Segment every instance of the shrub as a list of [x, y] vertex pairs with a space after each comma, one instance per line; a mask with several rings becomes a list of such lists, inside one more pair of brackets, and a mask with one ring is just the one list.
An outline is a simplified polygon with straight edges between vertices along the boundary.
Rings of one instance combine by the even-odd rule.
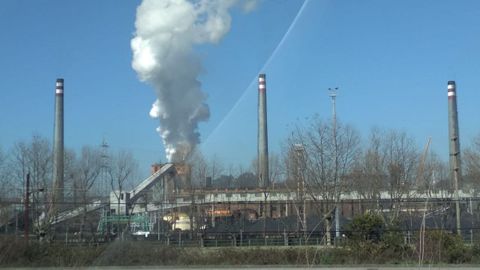
[[425, 260], [431, 263], [436, 263], [440, 262], [453, 263], [457, 264], [460, 263], [470, 262], [472, 258], [472, 254], [470, 249], [465, 246], [460, 236], [441, 230], [434, 230], [425, 232], [424, 257]]
[[373, 213], [366, 213], [366, 214], [355, 217], [350, 224], [347, 225], [347, 235], [350, 240], [357, 243], [367, 241], [376, 242], [380, 241], [384, 231], [385, 227], [383, 219], [380, 215]]

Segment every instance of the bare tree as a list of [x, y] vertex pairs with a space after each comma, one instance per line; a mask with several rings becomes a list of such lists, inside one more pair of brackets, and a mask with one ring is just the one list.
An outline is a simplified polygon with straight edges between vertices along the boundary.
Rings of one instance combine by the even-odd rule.
[[222, 174], [224, 170], [224, 166], [223, 164], [216, 155], [213, 155], [207, 162], [208, 170], [208, 174], [212, 179], [212, 181], [214, 181]]
[[339, 123], [336, 126], [336, 132], [332, 132], [332, 124], [322, 122], [319, 118], [314, 118], [308, 127], [297, 126], [291, 137], [287, 140], [287, 148], [284, 158], [287, 170], [287, 177], [291, 182], [295, 175], [295, 168], [299, 166], [295, 164], [296, 157], [295, 146], [300, 144], [304, 150], [303, 156], [304, 168], [303, 172], [308, 189], [313, 194], [319, 195], [324, 198], [333, 199], [343, 192], [348, 189], [351, 184], [348, 180], [349, 176], [360, 153], [360, 135], [352, 126]]
[[[137, 163], [132, 154], [133, 153], [123, 150], [112, 156], [111, 161], [110, 167], [108, 169], [108, 174], [110, 178], [110, 183], [112, 188], [112, 192], [117, 200], [117, 210], [116, 215], [124, 215], [128, 214], [129, 207], [128, 203], [128, 199], [125, 193], [125, 188], [134, 176], [137, 169]], [[117, 228], [119, 235], [123, 232], [122, 224], [118, 220]], [[123, 199], [125, 204], [124, 206], [125, 212], [122, 214], [122, 201]]]
[[281, 161], [280, 157], [276, 154], [274, 153], [270, 153], [269, 156], [269, 180], [273, 187], [274, 185], [284, 180], [282, 177], [284, 172], [281, 167]]
[[241, 175], [247, 171], [242, 164], [239, 164], [235, 167], [237, 167], [236, 170], [237, 179], [240, 175]]
[[[450, 181], [448, 177], [448, 165], [443, 161], [439, 157], [435, 152], [431, 151], [426, 155], [425, 160], [422, 170], [418, 172], [419, 190], [429, 195], [432, 193], [436, 193], [440, 191], [446, 191], [451, 192], [451, 186]], [[448, 186], [443, 185], [448, 182]]]
[[416, 170], [418, 163], [419, 151], [413, 139], [404, 132], [400, 132], [393, 130], [387, 133], [385, 137], [383, 150], [385, 157], [385, 170], [387, 177], [387, 190], [390, 196], [392, 202], [391, 209], [396, 209], [391, 217], [393, 221], [398, 215], [399, 205], [402, 198], [410, 195], [410, 191], [415, 183], [416, 175]]
[[[12, 183], [9, 180], [7, 168], [8, 168], [7, 163], [6, 165], [7, 159], [6, 155], [0, 145], [0, 225], [7, 224], [10, 218], [13, 209], [12, 205], [7, 201], [12, 197], [9, 194], [13, 189]], [[5, 226], [6, 230], [9, 226]]]
[[21, 197], [23, 193], [25, 184], [25, 179], [29, 169], [30, 158], [27, 143], [23, 142], [16, 142], [13, 147], [11, 155], [10, 156], [9, 167], [12, 168], [12, 176], [15, 187], [16, 194], [18, 193], [17, 197]]
[[10, 189], [11, 192], [10, 182], [9, 184], [7, 173], [7, 167], [8, 169], [6, 162], [7, 160], [6, 155], [3, 150], [1, 146], [0, 147], [0, 200], [6, 196], [8, 193]]
[[[271, 185], [273, 186], [279, 182], [281, 182], [285, 177], [286, 171], [281, 167], [283, 166], [281, 157], [275, 153], [270, 152], [268, 156], [269, 172], [269, 180]], [[258, 157], [255, 157], [251, 162], [251, 171], [256, 172], [258, 172]], [[238, 176], [239, 176], [245, 172], [242, 168], [240, 164], [239, 167], [239, 171]]]
[[390, 209], [392, 213], [391, 217], [393, 221], [398, 215], [399, 205], [403, 199], [411, 195], [411, 189], [416, 184], [418, 163], [419, 159], [419, 151], [413, 139], [404, 132], [393, 130], [385, 131], [377, 129], [372, 129], [368, 145], [364, 152], [362, 157], [357, 164], [354, 175], [357, 179], [354, 186], [356, 191], [362, 196], [367, 199], [378, 199], [383, 191], [387, 192], [391, 200]]
[[133, 156], [131, 152], [121, 151], [112, 157], [111, 165], [110, 165], [108, 173], [109, 173], [111, 186], [114, 194], [117, 200], [117, 211], [120, 211], [121, 207], [121, 202], [124, 191], [128, 181], [131, 181], [136, 171], [137, 167], [137, 163]]
[[64, 152], [64, 178], [65, 184], [64, 182], [65, 192], [65, 199], [70, 201], [72, 203], [73, 207], [77, 207], [78, 199], [78, 191], [76, 187], [77, 183], [76, 184], [77, 170], [77, 158], [75, 150], [65, 148]]
[[[284, 151], [284, 161], [287, 172], [287, 186], [292, 190], [298, 190], [298, 179], [302, 178], [310, 188], [311, 194], [315, 199], [317, 195], [327, 199], [333, 199], [332, 171], [333, 157], [329, 151], [332, 147], [330, 145], [331, 133], [327, 131], [329, 126], [317, 119], [314, 123], [307, 127], [303, 126], [297, 125], [291, 135], [288, 139]], [[300, 146], [302, 150], [302, 164], [299, 164], [298, 151]], [[298, 169], [302, 166], [302, 170]]]
[[351, 178], [352, 188], [363, 198], [368, 200], [379, 199], [382, 191], [385, 190], [384, 179], [386, 179], [386, 175], [384, 169], [385, 158], [383, 152], [383, 135], [379, 129], [373, 129], [371, 131], [366, 149], [362, 153], [361, 157], [356, 164], [350, 178]]
[[454, 193], [453, 184], [450, 177], [450, 171], [448, 163], [442, 160], [438, 160], [438, 162], [434, 161], [432, 163], [432, 188], [434, 192], [442, 192], [445, 194], [451, 194], [447, 197]]
[[98, 149], [87, 146], [84, 146], [81, 151], [81, 155], [78, 164], [78, 179], [77, 181], [79, 190], [82, 194], [83, 199], [87, 199], [87, 198], [92, 187], [94, 187], [100, 173], [101, 167], [102, 166], [101, 159], [101, 153]]
[[12, 152], [10, 163], [12, 170], [12, 176], [16, 184], [16, 190], [23, 191], [25, 183], [24, 183], [27, 173], [30, 173], [32, 190], [43, 190], [43, 193], [32, 192], [32, 205], [34, 215], [38, 215], [40, 211], [43, 212], [48, 212], [48, 203], [51, 193], [52, 159], [51, 147], [48, 140], [38, 135], [33, 135], [30, 142], [25, 142], [23, 141], [15, 143]]
[[358, 160], [361, 153], [360, 143], [361, 139], [359, 133], [352, 126], [348, 125], [342, 125], [337, 125], [338, 130], [336, 133], [337, 139], [335, 140], [337, 144], [336, 149], [337, 162], [335, 170], [339, 180], [340, 190], [337, 192], [342, 193], [347, 192], [351, 190], [351, 184], [348, 177]]
[[199, 149], [195, 149], [195, 151], [191, 154], [189, 158], [188, 163], [191, 167], [191, 171], [192, 185], [194, 187], [201, 187], [206, 185], [206, 179], [208, 172], [208, 166], [207, 162], [202, 154]]
[[473, 191], [476, 195], [479, 191], [480, 185], [479, 187], [480, 175], [480, 133], [472, 141], [464, 152], [463, 157], [464, 164], [465, 168], [465, 174], [466, 174], [464, 178], [466, 183], [463, 186], [464, 189], [469, 189]]
[[[307, 238], [306, 229], [308, 210], [306, 203], [307, 197], [320, 205], [310, 210], [315, 211], [317, 215], [323, 217], [321, 222], [325, 222], [327, 231], [335, 209], [335, 224], [340, 226], [340, 212], [339, 203], [342, 193], [350, 191], [351, 182], [349, 177], [360, 154], [360, 135], [352, 126], [343, 124], [339, 122], [333, 123], [326, 123], [315, 116], [307, 126], [297, 125], [288, 139], [284, 148], [284, 163], [287, 170], [285, 174], [287, 181], [287, 188], [296, 192], [297, 202], [294, 206], [298, 216], [298, 229], [302, 228], [305, 237]], [[340, 228], [336, 226], [336, 234], [338, 237]]]
[[253, 188], [257, 187], [258, 182], [258, 178], [254, 173], [250, 172], [247, 171], [240, 174], [235, 180], [235, 186], [241, 188]]
[[81, 151], [80, 159], [78, 161], [76, 167], [76, 173], [74, 177], [75, 187], [76, 194], [78, 194], [83, 211], [80, 227], [80, 237], [83, 237], [84, 228], [87, 221], [87, 204], [91, 201], [90, 196], [91, 190], [94, 186], [97, 179], [100, 173], [102, 164], [101, 161], [101, 152], [97, 149], [88, 146], [84, 146]]

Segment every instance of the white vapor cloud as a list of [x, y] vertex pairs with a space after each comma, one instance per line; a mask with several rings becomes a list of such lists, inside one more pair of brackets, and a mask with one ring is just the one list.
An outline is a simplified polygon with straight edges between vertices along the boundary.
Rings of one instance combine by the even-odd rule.
[[[231, 17], [228, 11], [239, 1], [235, 0], [144, 0], [137, 9], [135, 26], [136, 30], [135, 35], [131, 42], [131, 48], [133, 52], [132, 68], [137, 72], [140, 80], [149, 84], [155, 89], [157, 97], [150, 111], [150, 117], [159, 119], [160, 125], [157, 129], [165, 146], [167, 161], [177, 161], [184, 160], [200, 141], [200, 135], [198, 131], [198, 123], [209, 119], [210, 112], [206, 101], [207, 95], [201, 90], [201, 84], [198, 80], [202, 67], [199, 57], [192, 51], [195, 45], [208, 43], [213, 44], [218, 43], [230, 29], [231, 23]], [[245, 0], [240, 3], [245, 10], [252, 10], [256, 5], [256, 1], [250, 0]]]

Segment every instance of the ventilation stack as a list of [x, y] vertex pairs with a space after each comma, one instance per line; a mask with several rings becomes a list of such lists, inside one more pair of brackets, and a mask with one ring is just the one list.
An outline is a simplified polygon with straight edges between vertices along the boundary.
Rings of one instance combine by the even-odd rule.
[[257, 175], [258, 173], [259, 188], [267, 188], [269, 185], [269, 176], [268, 153], [268, 142], [267, 119], [266, 89], [266, 78], [265, 74], [260, 74], [258, 78], [258, 170]]

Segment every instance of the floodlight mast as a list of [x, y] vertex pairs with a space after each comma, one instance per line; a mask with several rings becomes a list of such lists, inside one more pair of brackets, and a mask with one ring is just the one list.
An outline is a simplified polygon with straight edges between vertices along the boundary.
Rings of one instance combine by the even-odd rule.
[[337, 242], [340, 236], [340, 211], [339, 207], [340, 193], [339, 195], [340, 190], [338, 187], [338, 170], [339, 166], [338, 157], [337, 131], [336, 103], [337, 92], [339, 88], [336, 87], [334, 88], [328, 88], [329, 94], [331, 98], [332, 102], [332, 127], [334, 147], [334, 185], [335, 207], [335, 243]]

